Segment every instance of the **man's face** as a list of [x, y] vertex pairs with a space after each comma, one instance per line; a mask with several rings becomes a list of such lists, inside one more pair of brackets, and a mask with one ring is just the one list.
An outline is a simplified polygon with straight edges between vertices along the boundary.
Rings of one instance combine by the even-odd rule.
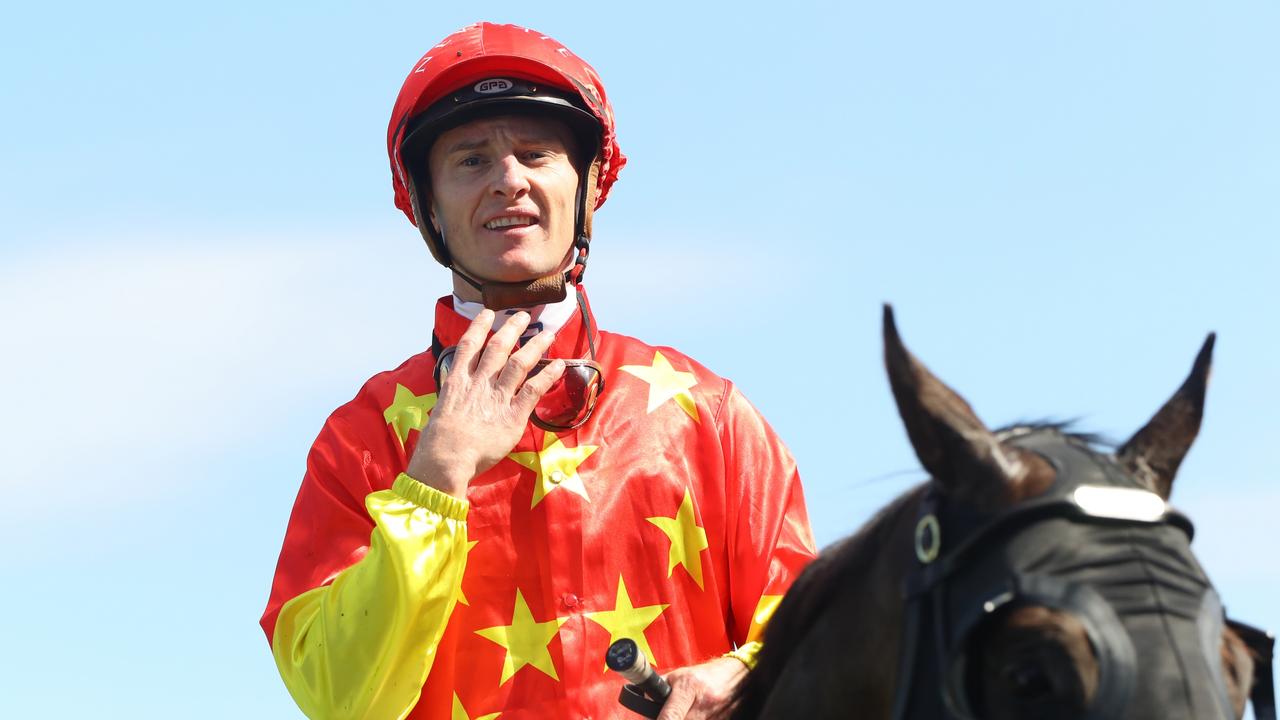
[[515, 115], [478, 119], [441, 134], [432, 147], [428, 159], [431, 185], [429, 221], [442, 233], [450, 253], [463, 270], [485, 281], [519, 282], [547, 275], [565, 267], [573, 241], [575, 201], [578, 175], [571, 158], [572, 136], [566, 124], [548, 117]]

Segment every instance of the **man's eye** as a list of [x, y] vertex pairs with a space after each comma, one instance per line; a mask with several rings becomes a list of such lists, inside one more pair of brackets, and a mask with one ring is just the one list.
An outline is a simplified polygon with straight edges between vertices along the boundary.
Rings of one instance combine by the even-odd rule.
[[460, 164], [465, 167], [478, 167], [481, 163], [481, 159], [477, 156], [470, 156], [463, 158], [460, 162]]

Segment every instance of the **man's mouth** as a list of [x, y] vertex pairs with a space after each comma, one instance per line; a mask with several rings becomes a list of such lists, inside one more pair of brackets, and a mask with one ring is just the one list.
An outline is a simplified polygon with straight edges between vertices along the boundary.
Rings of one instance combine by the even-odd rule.
[[536, 224], [537, 220], [532, 216], [518, 215], [498, 217], [484, 223], [485, 229], [494, 230], [510, 227], [526, 226]]

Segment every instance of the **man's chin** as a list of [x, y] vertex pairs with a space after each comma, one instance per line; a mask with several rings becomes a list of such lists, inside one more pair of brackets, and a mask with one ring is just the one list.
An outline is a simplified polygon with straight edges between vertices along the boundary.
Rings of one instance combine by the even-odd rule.
[[522, 257], [517, 253], [512, 253], [506, 257], [499, 257], [492, 261], [483, 269], [485, 278], [491, 281], [507, 283], [526, 283], [567, 270], [569, 265], [568, 261], [556, 264], [548, 263], [546, 257]]

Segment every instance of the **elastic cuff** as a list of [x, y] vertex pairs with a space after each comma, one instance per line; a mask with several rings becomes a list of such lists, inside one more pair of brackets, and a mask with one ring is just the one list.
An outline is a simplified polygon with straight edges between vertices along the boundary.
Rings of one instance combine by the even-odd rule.
[[434, 511], [447, 518], [462, 521], [466, 521], [469, 505], [467, 501], [455, 497], [435, 488], [426, 485], [402, 472], [398, 475], [393, 484], [392, 491], [404, 498], [424, 508]]
[[733, 651], [727, 653], [722, 657], [732, 657], [737, 659], [744, 663], [749, 670], [755, 668], [757, 661], [757, 657], [762, 647], [761, 641], [752, 641], [746, 643]]

